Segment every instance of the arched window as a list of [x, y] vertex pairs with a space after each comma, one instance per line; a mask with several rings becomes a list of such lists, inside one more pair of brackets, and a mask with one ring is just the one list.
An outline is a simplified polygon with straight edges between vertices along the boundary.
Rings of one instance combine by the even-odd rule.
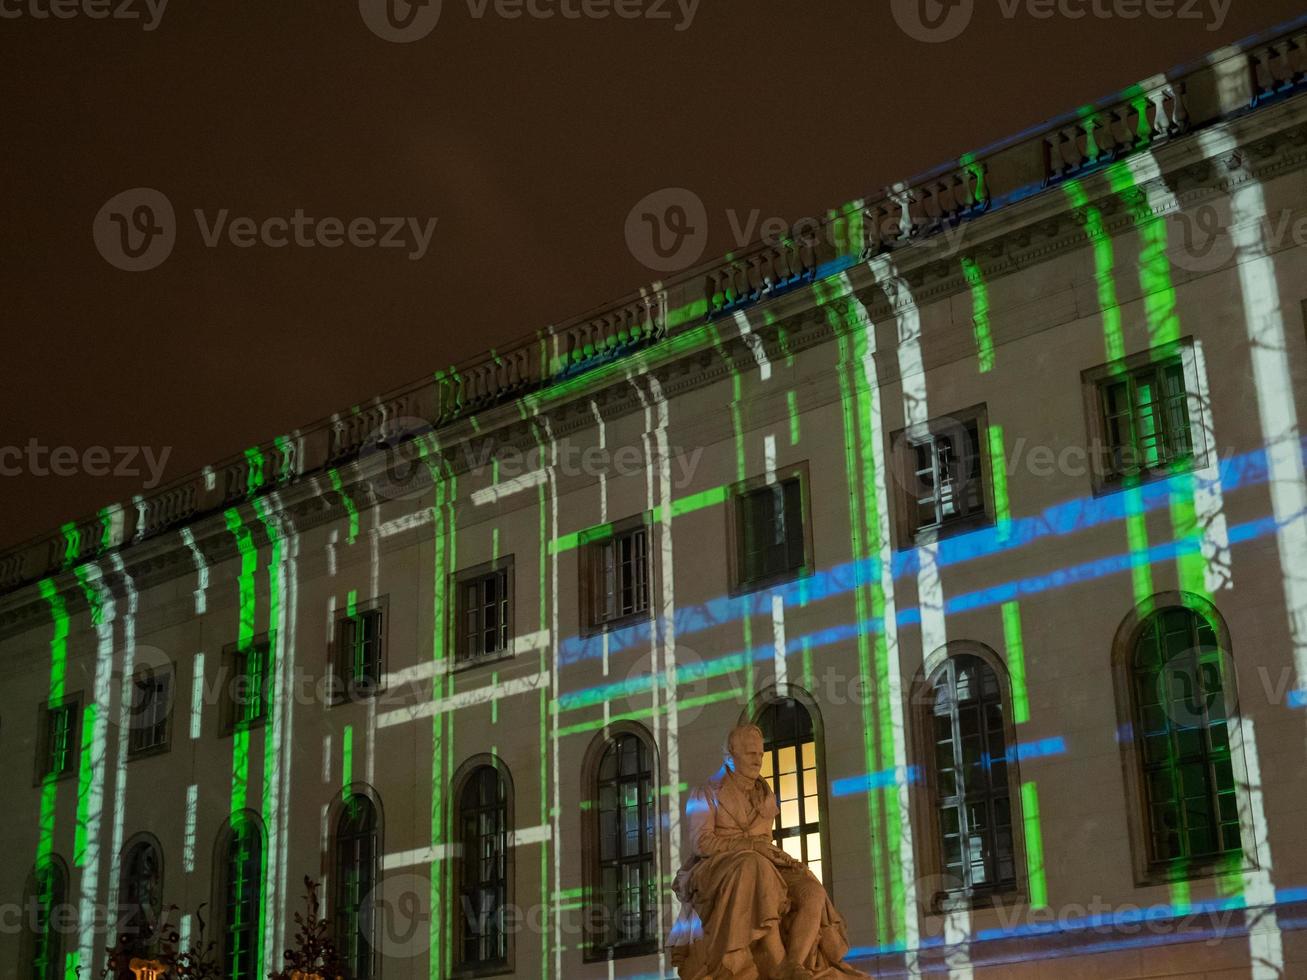
[[119, 897], [121, 920], [125, 924], [122, 930], [132, 952], [145, 953], [150, 949], [159, 927], [162, 910], [162, 856], [157, 842], [150, 836], [142, 836], [129, 843], [124, 850]]
[[457, 802], [457, 842], [462, 850], [457, 873], [458, 963], [467, 970], [483, 970], [508, 966], [508, 938], [505, 914], [508, 901], [508, 867], [509, 797], [507, 781], [495, 765], [477, 765], [463, 779]]
[[62, 937], [66, 928], [68, 892], [68, 880], [66, 867], [60, 857], [50, 856], [41, 861], [33, 871], [28, 884], [30, 914], [24, 916], [28, 934], [27, 939], [28, 954], [26, 958], [30, 980], [62, 980], [65, 973], [63, 942]]
[[347, 969], [349, 980], [370, 980], [374, 973], [375, 949], [371, 895], [377, 880], [378, 840], [378, 823], [376, 807], [365, 795], [353, 794], [348, 796], [341, 810], [336, 830], [335, 847], [335, 896], [334, 907], [338, 952]]
[[1207, 863], [1242, 852], [1236, 783], [1232, 761], [1223, 655], [1211, 622], [1192, 609], [1176, 606], [1158, 610], [1146, 619], [1130, 654], [1130, 690], [1146, 817], [1149, 864], [1180, 869], [1194, 862]]
[[1017, 878], [1009, 752], [1003, 685], [995, 668], [975, 654], [961, 654], [949, 657], [930, 677], [929, 735], [932, 754], [931, 779], [935, 806], [940, 869], [945, 895], [973, 897], [1014, 888]]
[[659, 888], [657, 883], [656, 860], [658, 820], [654, 750], [643, 736], [627, 730], [607, 739], [594, 771], [595, 846], [592, 850], [590, 901], [592, 909], [590, 918], [592, 955], [612, 957], [645, 953], [658, 941], [657, 913]]
[[227, 830], [221, 852], [222, 888], [220, 897], [222, 965], [224, 980], [255, 980], [260, 970], [260, 919], [262, 908], [263, 848], [262, 831], [253, 814], [248, 812], [233, 818]]
[[803, 861], [820, 881], [823, 876], [821, 825], [821, 784], [817, 754], [817, 743], [812, 716], [805, 706], [793, 698], [785, 697], [769, 702], [759, 715], [757, 723], [764, 733], [764, 756], [761, 774], [771, 785], [780, 809], [773, 832], [775, 843], [793, 857]]

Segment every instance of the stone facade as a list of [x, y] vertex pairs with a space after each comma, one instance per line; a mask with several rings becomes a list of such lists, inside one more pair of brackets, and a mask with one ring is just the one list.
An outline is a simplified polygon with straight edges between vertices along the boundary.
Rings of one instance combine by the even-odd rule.
[[[98, 973], [111, 940], [100, 910], [121, 905], [132, 842], [157, 843], [161, 900], [192, 938], [229, 903], [225, 857], [234, 821], [258, 834], [256, 969], [279, 969], [307, 874], [322, 880], [334, 916], [341, 819], [358, 799], [375, 813], [375, 970], [382, 976], [656, 977], [670, 970], [660, 939], [611, 958], [595, 947], [600, 772], [607, 738], [633, 733], [653, 750], [656, 935], [671, 928], [684, 799], [721, 761], [719, 734], [781, 695], [803, 703], [815, 725], [823, 878], [849, 925], [857, 967], [879, 976], [950, 967], [958, 976], [1289, 977], [1307, 972], [1303, 669], [1307, 670], [1307, 500], [1300, 419], [1306, 415], [1307, 113], [1302, 26], [1298, 24], [835, 212], [826, 226], [681, 275], [607, 309], [279, 439], [152, 495], [0, 556], [0, 715], [14, 798], [2, 831], [0, 960], [7, 975], [30, 976], [33, 868], [59, 866], [70, 910], [55, 947], [61, 967]], [[1150, 612], [1175, 605], [1201, 610], [1220, 637], [1241, 843], [1227, 867], [1160, 865], [1151, 852], [1128, 662]], [[958, 902], [942, 863], [928, 677], [962, 653], [990, 662], [1002, 684], [1017, 884]], [[1117, 486], [1092, 450], [1110, 437], [1099, 400], [1104, 380], [1175, 355], [1194, 450], [1171, 474]], [[489, 764], [506, 788], [508, 941], [502, 966], [462, 970], [464, 910], [455, 896], [470, 859], [457, 813], [467, 777]], [[915, 446], [943, 432], [976, 444], [980, 509], [961, 533], [916, 531]], [[802, 557], [763, 583], [747, 577], [745, 494], [794, 479], [801, 485]], [[508, 649], [466, 662], [465, 573], [509, 569]], [[336, 678], [351, 651], [373, 651], [339, 623], [378, 610], [381, 689], [341, 698]], [[635, 612], [605, 594], [606, 545], [643, 526]], [[267, 705], [256, 725], [242, 725], [229, 683], [252, 648], [266, 651]], [[144, 668], [167, 678], [166, 711], [142, 745], [128, 701]], [[71, 706], [65, 775], [49, 776], [55, 713]]]

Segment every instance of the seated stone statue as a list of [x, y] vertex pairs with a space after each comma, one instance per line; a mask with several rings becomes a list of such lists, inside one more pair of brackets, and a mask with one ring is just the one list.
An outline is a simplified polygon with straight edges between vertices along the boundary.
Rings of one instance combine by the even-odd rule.
[[670, 935], [671, 958], [682, 980], [834, 980], [869, 977], [842, 962], [849, 948], [845, 923], [829, 899], [820, 881], [801, 863], [773, 844], [772, 831], [778, 808], [772, 788], [760, 775], [764, 752], [763, 732], [755, 725], [743, 725], [729, 733], [724, 767], [705, 784], [694, 791], [687, 802], [687, 857], [672, 886], [683, 907]]

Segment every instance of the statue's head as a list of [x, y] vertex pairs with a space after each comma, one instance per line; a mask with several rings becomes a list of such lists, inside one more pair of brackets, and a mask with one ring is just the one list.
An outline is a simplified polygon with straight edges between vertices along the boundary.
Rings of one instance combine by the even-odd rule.
[[762, 730], [755, 724], [744, 724], [736, 727], [729, 733], [724, 747], [726, 765], [731, 771], [744, 778], [755, 779], [759, 778], [764, 752], [764, 738]]

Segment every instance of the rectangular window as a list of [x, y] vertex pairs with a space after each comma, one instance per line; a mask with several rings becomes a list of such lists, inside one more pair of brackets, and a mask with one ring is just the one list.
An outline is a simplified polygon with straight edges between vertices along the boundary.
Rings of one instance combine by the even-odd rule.
[[43, 719], [41, 751], [38, 757], [38, 779], [44, 780], [61, 778], [72, 774], [76, 768], [77, 736], [76, 721], [80, 703], [77, 699], [42, 708]]
[[993, 518], [988, 479], [988, 424], [984, 405], [902, 430], [891, 437], [901, 477], [901, 495], [900, 512], [907, 532], [905, 545], [911, 545], [924, 535], [938, 538], [992, 524]]
[[602, 629], [647, 615], [650, 608], [650, 562], [649, 529], [643, 522], [632, 525], [628, 522], [626, 527], [614, 530], [606, 536], [584, 544], [583, 574], [588, 580], [584, 584], [588, 601], [587, 625], [592, 629]]
[[789, 579], [804, 573], [811, 568], [811, 555], [807, 531], [806, 464], [770, 480], [756, 479], [736, 487], [732, 498], [734, 547], [734, 587], [738, 592]]
[[1184, 340], [1087, 371], [1083, 375], [1095, 492], [1099, 492], [1194, 468], [1202, 455], [1201, 433], [1191, 421], [1190, 401], [1197, 389], [1197, 365], [1191, 340]]
[[150, 669], [140, 672], [133, 678], [130, 714], [129, 755], [137, 755], [165, 749], [169, 741], [169, 723], [172, 691], [171, 672]]
[[458, 579], [458, 661], [470, 662], [485, 658], [493, 658], [509, 653], [512, 636], [512, 569], [510, 561], [467, 571]]
[[347, 613], [338, 619], [335, 653], [335, 676], [338, 687], [338, 696], [349, 701], [372, 696], [380, 690], [384, 671], [384, 609], [380, 600], [375, 600], [364, 607], [356, 607], [352, 614]]
[[1187, 394], [1183, 365], [1177, 357], [1163, 363], [1151, 364], [1100, 383], [1099, 390], [1105, 440], [1103, 450], [1105, 474], [1111, 481], [1170, 469], [1177, 464], [1186, 464], [1192, 459], [1193, 449], [1188, 413]]
[[228, 666], [224, 705], [224, 733], [245, 729], [262, 723], [266, 718], [271, 694], [272, 648], [270, 640], [265, 637], [244, 647], [234, 646], [225, 651]]

